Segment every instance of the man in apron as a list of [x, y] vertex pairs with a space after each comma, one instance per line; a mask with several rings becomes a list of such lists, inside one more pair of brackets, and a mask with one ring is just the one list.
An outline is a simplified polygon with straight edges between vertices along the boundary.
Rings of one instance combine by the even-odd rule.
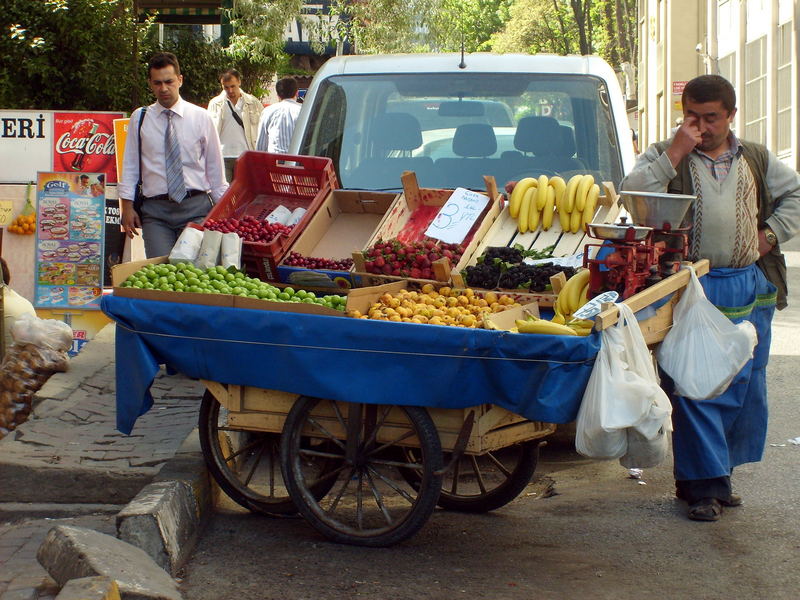
[[[729, 129], [736, 113], [735, 91], [729, 82], [717, 75], [703, 75], [688, 82], [682, 96], [684, 120], [671, 139], [651, 145], [639, 158], [633, 171], [622, 181], [622, 189], [634, 191], [668, 192], [698, 196], [689, 214], [689, 260], [709, 259], [712, 269], [701, 281], [708, 299], [733, 321], [750, 320], [757, 330], [758, 340], [753, 359], [744, 367], [724, 393], [715, 398], [697, 401], [671, 394], [673, 406], [673, 448], [677, 497], [689, 503], [688, 517], [693, 520], [718, 521], [725, 506], [741, 505], [741, 498], [732, 493], [730, 476], [737, 465], [761, 460], [767, 432], [767, 396], [766, 373], [771, 337], [771, 322], [774, 310], [786, 307], [786, 266], [778, 245], [792, 238], [800, 229], [800, 176], [761, 145], [738, 139]], [[671, 382], [665, 377], [664, 388], [671, 392]]]

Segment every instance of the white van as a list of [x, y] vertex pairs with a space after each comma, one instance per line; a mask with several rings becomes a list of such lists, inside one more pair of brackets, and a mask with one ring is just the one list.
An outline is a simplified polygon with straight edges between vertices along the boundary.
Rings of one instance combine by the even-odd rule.
[[306, 95], [289, 153], [331, 157], [344, 189], [399, 190], [401, 172], [414, 170], [422, 187], [484, 189], [483, 175], [493, 175], [499, 184], [529, 176], [582, 173], [593, 173], [596, 179], [618, 183], [634, 165], [635, 156], [623, 98], [615, 75], [605, 60], [589, 56], [522, 55], [475, 53], [462, 58], [461, 54], [441, 54], [342, 56], [327, 61], [315, 76]]

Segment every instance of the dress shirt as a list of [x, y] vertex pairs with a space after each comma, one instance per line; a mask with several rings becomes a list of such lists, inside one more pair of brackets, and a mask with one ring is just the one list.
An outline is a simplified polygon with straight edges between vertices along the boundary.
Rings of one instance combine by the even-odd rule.
[[299, 103], [292, 99], [284, 99], [265, 108], [260, 118], [258, 138], [256, 145], [257, 150], [275, 153], [287, 153], [289, 148], [296, 121], [302, 107]]
[[[184, 178], [186, 189], [208, 190], [216, 203], [227, 189], [220, 140], [209, 115], [204, 109], [180, 98], [170, 109], [178, 116], [172, 120], [180, 143]], [[141, 159], [142, 175], [142, 190], [145, 197], [152, 197], [168, 193], [164, 142], [167, 123], [166, 109], [157, 102], [148, 106], [141, 129], [142, 147]], [[142, 109], [136, 109], [130, 119], [124, 157], [122, 177], [118, 189], [120, 198], [132, 201], [139, 172], [139, 137], [137, 133]]]
[[[226, 98], [224, 103], [219, 134], [222, 147], [223, 156], [227, 158], [238, 158], [244, 151], [248, 150], [244, 128], [236, 121], [231, 112], [228, 99]], [[240, 96], [238, 101], [233, 106], [238, 115], [243, 121], [244, 96]]]

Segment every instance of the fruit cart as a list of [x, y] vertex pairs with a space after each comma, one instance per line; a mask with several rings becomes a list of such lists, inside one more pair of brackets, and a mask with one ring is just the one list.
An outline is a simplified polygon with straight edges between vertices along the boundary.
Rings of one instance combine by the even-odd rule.
[[[151, 408], [150, 385], [162, 364], [203, 381], [207, 389], [200, 408], [200, 438], [209, 469], [220, 487], [235, 501], [251, 510], [272, 514], [300, 513], [323, 535], [338, 542], [370, 546], [387, 546], [409, 538], [423, 526], [437, 505], [453, 510], [482, 512], [499, 508], [514, 499], [527, 485], [536, 467], [539, 442], [559, 424], [574, 420], [599, 347], [599, 336], [526, 335], [507, 332], [386, 322], [324, 315], [176, 303], [115, 295], [103, 297], [102, 309], [117, 322], [117, 428], [130, 433], [136, 418]], [[649, 343], [660, 340], [668, 329], [676, 294], [689, 280], [685, 270], [626, 300], [634, 308], [652, 311], [642, 325]], [[616, 317], [611, 307], [598, 317], [598, 329], [612, 325]], [[707, 271], [707, 262], [695, 264], [699, 275]]]

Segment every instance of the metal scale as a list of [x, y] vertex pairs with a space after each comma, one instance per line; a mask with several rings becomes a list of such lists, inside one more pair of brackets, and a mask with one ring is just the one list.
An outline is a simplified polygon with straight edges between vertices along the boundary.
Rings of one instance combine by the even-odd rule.
[[603, 241], [597, 244], [587, 244], [584, 249], [583, 266], [590, 270], [588, 298], [607, 291], [617, 291], [625, 299], [675, 273], [688, 253], [688, 227], [681, 227], [683, 219], [696, 196], [662, 193], [622, 191], [619, 195], [634, 224], [628, 224], [624, 215], [617, 224], [588, 223], [588, 236]]

